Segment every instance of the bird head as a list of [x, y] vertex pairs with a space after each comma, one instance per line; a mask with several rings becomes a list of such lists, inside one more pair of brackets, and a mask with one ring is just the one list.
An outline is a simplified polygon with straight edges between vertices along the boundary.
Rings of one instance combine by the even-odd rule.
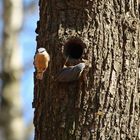
[[46, 52], [46, 49], [44, 48], [39, 48], [38, 51], [40, 53]]

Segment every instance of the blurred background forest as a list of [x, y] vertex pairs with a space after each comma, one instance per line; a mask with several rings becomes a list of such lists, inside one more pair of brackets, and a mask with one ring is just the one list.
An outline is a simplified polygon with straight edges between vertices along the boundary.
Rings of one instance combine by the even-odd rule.
[[38, 1], [26, 0], [0, 0], [0, 140], [33, 140], [33, 111], [32, 107], [33, 93], [33, 71], [34, 73], [33, 61], [36, 45], [36, 40], [35, 42], [36, 35], [35, 33], [36, 23], [38, 19], [38, 4], [37, 6]]

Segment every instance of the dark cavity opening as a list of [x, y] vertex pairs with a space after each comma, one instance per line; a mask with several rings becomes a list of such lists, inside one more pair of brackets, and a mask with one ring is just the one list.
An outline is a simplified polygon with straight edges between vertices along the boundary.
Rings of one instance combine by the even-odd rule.
[[85, 47], [85, 45], [81, 40], [76, 38], [77, 39], [71, 39], [67, 42], [66, 43], [64, 46], [64, 52], [67, 58], [68, 57], [72, 59], [78, 59], [82, 57], [83, 51]]

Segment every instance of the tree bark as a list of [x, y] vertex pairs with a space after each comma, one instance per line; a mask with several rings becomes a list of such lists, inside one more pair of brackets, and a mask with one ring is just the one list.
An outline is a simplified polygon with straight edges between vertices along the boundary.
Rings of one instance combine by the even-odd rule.
[[[140, 93], [138, 93], [138, 66], [140, 61], [139, 54], [140, 50], [139, 31], [139, 4], [138, 0], [121, 1], [117, 0], [104, 0], [98, 1], [82, 0], [58, 1], [52, 0], [40, 0], [39, 3], [40, 19], [38, 22], [36, 32], [38, 34], [36, 38], [37, 42], [37, 48], [44, 47], [49, 52], [51, 59], [48, 70], [45, 73], [42, 81], [35, 79], [33, 108], [35, 108], [34, 124], [35, 126], [35, 140], [105, 140], [136, 140], [140, 139], [139, 129], [140, 123]], [[91, 63], [91, 67], [87, 67], [78, 81], [61, 83], [54, 81], [54, 78], [62, 68], [67, 56], [69, 56], [68, 65], [74, 65], [80, 62], [82, 58], [87, 59]], [[80, 49], [76, 49], [79, 45], [83, 51], [81, 57], [79, 54]], [[73, 49], [69, 50], [72, 46], [76, 47]]]
[[2, 71], [1, 75], [2, 81], [1, 98], [0, 114], [0, 126], [4, 133], [4, 139], [7, 140], [25, 140], [25, 130], [24, 121], [22, 117], [22, 108], [20, 94], [20, 83], [22, 71], [21, 53], [18, 40], [19, 33], [22, 26], [22, 19], [23, 15], [22, 0], [3, 0], [3, 11], [4, 9], [3, 16], [3, 23], [4, 25], [3, 32], [2, 53]]

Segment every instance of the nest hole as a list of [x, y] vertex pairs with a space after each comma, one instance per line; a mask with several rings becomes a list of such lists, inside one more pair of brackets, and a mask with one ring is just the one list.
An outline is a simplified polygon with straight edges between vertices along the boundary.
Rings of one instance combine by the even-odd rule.
[[70, 58], [71, 59], [80, 59], [82, 56], [85, 46], [85, 45], [82, 40], [75, 38], [77, 39], [70, 39], [69, 42], [68, 40], [64, 46], [64, 52], [65, 56]]

